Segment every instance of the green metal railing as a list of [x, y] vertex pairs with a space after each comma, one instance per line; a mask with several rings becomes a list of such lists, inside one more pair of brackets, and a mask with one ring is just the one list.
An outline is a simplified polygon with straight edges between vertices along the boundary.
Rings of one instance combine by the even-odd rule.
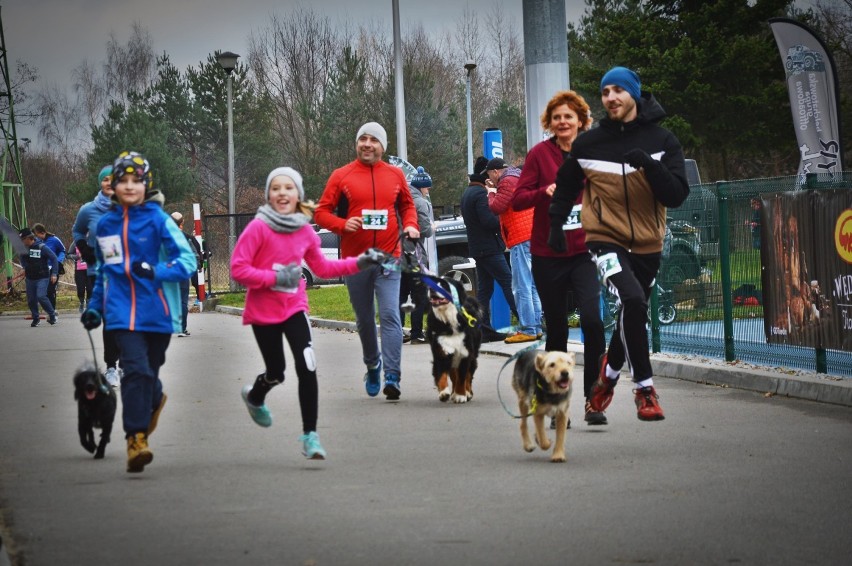
[[[762, 269], [759, 231], [752, 230], [756, 217], [753, 199], [796, 190], [814, 191], [852, 189], [852, 173], [846, 172], [833, 177], [808, 175], [804, 186], [798, 186], [796, 176], [721, 182], [691, 186], [691, 195], [682, 207], [669, 211], [670, 225], [682, 224], [680, 233], [684, 237], [691, 228], [700, 238], [696, 276], [695, 259], [684, 238], [662, 265], [659, 279], [664, 288], [671, 288], [678, 315], [675, 324], [662, 327], [652, 319], [650, 342], [652, 351], [691, 354], [734, 361], [738, 360], [775, 367], [786, 367], [852, 377], [852, 353], [767, 342], [764, 327]], [[652, 297], [652, 312], [657, 298]]]

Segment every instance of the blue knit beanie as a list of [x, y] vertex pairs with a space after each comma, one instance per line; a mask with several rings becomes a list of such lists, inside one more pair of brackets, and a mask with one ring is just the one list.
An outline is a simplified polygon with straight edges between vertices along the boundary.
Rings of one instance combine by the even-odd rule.
[[104, 178], [110, 175], [111, 175], [113, 167], [112, 165], [105, 165], [101, 170], [98, 175], [98, 185], [102, 182]]
[[418, 166], [415, 174], [411, 178], [410, 183], [412, 187], [419, 189], [432, 187], [432, 180], [429, 174], [425, 172], [424, 168], [422, 166]]
[[607, 85], [615, 85], [620, 87], [627, 91], [634, 100], [640, 100], [641, 96], [641, 83], [638, 75], [633, 71], [625, 67], [616, 66], [607, 72], [603, 77], [601, 81], [601, 91]]

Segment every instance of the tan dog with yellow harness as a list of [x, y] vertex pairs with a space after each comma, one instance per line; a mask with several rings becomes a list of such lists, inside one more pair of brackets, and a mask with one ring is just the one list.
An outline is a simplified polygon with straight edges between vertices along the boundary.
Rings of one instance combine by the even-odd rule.
[[532, 413], [535, 429], [535, 440], [542, 450], [547, 451], [552, 444], [545, 432], [544, 421], [545, 416], [555, 417], [556, 425], [556, 438], [550, 462], [566, 462], [565, 447], [565, 438], [574, 379], [575, 355], [571, 353], [553, 351], [529, 350], [521, 354], [515, 363], [512, 380], [512, 385], [517, 395], [521, 421], [520, 428], [524, 451], [532, 452], [535, 448], [528, 429], [527, 418]]

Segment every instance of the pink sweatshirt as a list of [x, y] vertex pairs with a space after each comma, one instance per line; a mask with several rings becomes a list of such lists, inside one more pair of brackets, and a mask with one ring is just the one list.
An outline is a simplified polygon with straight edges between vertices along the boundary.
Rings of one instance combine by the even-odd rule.
[[271, 325], [283, 322], [298, 312], [309, 312], [305, 281], [301, 280], [297, 291], [293, 293], [271, 290], [276, 284], [276, 274], [272, 264], [286, 265], [294, 263], [300, 265], [303, 259], [320, 278], [331, 278], [353, 274], [358, 271], [356, 257], [337, 260], [326, 259], [322, 254], [320, 239], [311, 226], [307, 225], [292, 233], [279, 233], [274, 231], [263, 221], [255, 219], [248, 224], [236, 243], [231, 261], [232, 277], [247, 288], [243, 324]]

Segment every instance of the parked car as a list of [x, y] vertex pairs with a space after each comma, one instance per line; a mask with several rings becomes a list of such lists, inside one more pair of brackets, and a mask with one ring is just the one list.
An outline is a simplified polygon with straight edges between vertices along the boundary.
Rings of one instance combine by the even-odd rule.
[[[322, 252], [327, 259], [337, 259], [340, 257], [339, 244], [339, 236], [336, 234], [326, 229], [322, 229], [314, 224], [314, 229], [320, 237]], [[342, 278], [325, 279], [318, 276], [303, 261], [302, 268], [302, 278], [305, 279], [307, 288], [316, 285], [342, 283]]]
[[679, 207], [675, 209], [668, 209], [669, 223], [676, 221], [684, 225], [688, 225], [696, 230], [699, 237], [699, 257], [702, 267], [709, 259], [718, 257], [719, 235], [718, 210], [716, 194], [713, 186], [702, 184], [696, 161], [687, 158], [686, 163], [687, 177], [690, 188], [690, 193], [685, 202]]
[[701, 239], [699, 230], [687, 222], [680, 220], [675, 220], [669, 217], [667, 221], [667, 227], [670, 232], [670, 241], [664, 245], [664, 257], [662, 261], [658, 281], [663, 288], [670, 289], [675, 285], [679, 284], [688, 279], [698, 278], [704, 263], [701, 256]]
[[476, 295], [476, 281], [475, 262], [469, 256], [466, 227], [463, 220], [460, 216], [449, 216], [435, 220], [435, 237], [438, 261], [437, 273], [441, 276], [454, 279], [462, 283], [467, 294]]

